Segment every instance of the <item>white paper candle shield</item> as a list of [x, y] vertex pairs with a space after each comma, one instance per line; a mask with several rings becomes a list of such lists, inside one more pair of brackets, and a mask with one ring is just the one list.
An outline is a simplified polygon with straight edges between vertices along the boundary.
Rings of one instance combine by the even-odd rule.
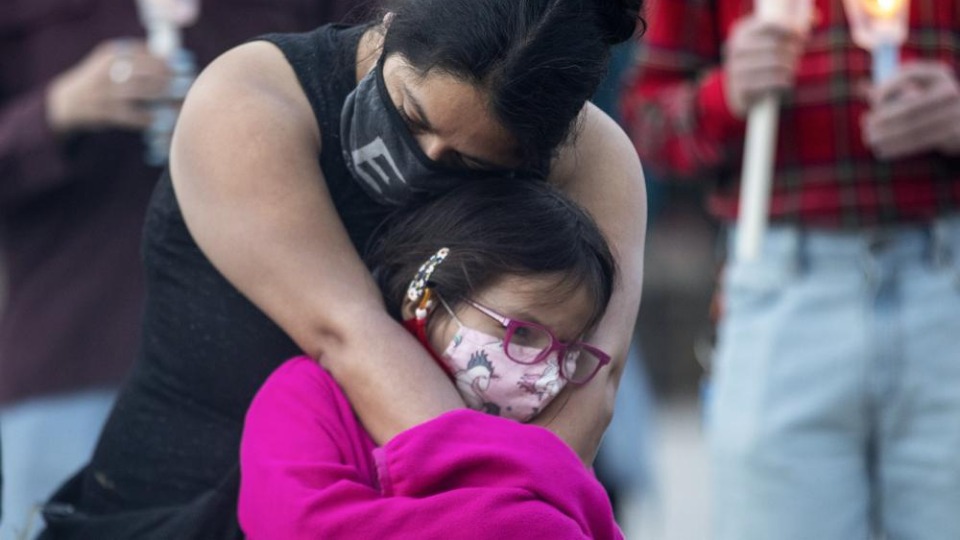
[[907, 38], [908, 28], [909, 0], [844, 0], [844, 5], [854, 41], [858, 46], [871, 51], [873, 64], [873, 78], [875, 83], [882, 83], [891, 77], [896, 71], [899, 64], [899, 48]]
[[871, 50], [878, 44], [887, 44], [902, 45], [907, 36], [907, 23], [909, 8], [909, 0], [844, 0], [845, 11], [849, 22], [853, 39], [856, 44], [864, 49]]
[[152, 21], [160, 19], [169, 21], [176, 24], [181, 27], [191, 26], [196, 21], [199, 15], [200, 5], [200, 0], [137, 0], [140, 14], [142, 22]]
[[151, 53], [159, 57], [168, 58], [181, 46], [181, 40], [180, 29], [194, 23], [199, 16], [200, 0], [137, 0], [141, 22], [147, 31], [147, 44]]

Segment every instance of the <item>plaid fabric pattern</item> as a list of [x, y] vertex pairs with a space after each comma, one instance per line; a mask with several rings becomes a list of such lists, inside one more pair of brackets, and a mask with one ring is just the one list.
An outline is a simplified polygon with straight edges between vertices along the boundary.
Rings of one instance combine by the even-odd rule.
[[[815, 0], [815, 21], [798, 69], [796, 89], [783, 99], [770, 218], [774, 220], [821, 227], [852, 228], [924, 221], [960, 208], [960, 158], [933, 153], [891, 162], [878, 162], [862, 142], [860, 123], [867, 107], [860, 88], [870, 80], [871, 55], [853, 44], [841, 0]], [[625, 125], [646, 164], [666, 178], [712, 179], [715, 184], [710, 196], [710, 210], [724, 221], [736, 219], [745, 123], [735, 118], [726, 106], [720, 65], [722, 46], [734, 22], [752, 11], [753, 0], [654, 0], [649, 11], [649, 30], [643, 40], [636, 68], [630, 76], [622, 105]], [[960, 0], [910, 0], [910, 35], [902, 50], [902, 60], [935, 59], [960, 69]]]

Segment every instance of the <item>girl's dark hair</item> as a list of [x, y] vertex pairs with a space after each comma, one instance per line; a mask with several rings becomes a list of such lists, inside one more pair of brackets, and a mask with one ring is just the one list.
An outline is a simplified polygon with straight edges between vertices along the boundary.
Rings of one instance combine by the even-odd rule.
[[509, 275], [522, 276], [556, 274], [562, 278], [557, 286], [556, 299], [562, 299], [580, 287], [587, 287], [595, 306], [588, 327], [593, 327], [604, 313], [612, 293], [615, 276], [615, 263], [605, 239], [595, 223], [583, 210], [547, 183], [515, 179], [493, 179], [470, 182], [418, 208], [399, 212], [384, 227], [386, 231], [377, 241], [366, 257], [381, 290], [390, 314], [398, 319], [407, 288], [422, 264], [443, 247], [449, 248], [449, 254], [433, 273], [429, 282], [452, 306], [471, 297], [500, 278]]
[[399, 53], [423, 76], [435, 68], [488, 90], [491, 107], [497, 117], [517, 140], [527, 166], [541, 168], [570, 133], [582, 107], [593, 94], [607, 70], [610, 46], [630, 39], [639, 24], [644, 29], [646, 24], [640, 16], [644, 0], [396, 0], [387, 3], [387, 10], [396, 14], [385, 35], [384, 54]]

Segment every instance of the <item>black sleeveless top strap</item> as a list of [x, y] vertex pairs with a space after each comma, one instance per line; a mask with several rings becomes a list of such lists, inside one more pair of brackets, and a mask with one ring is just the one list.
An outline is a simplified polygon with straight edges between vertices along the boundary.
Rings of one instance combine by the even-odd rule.
[[[148, 288], [140, 356], [105, 427], [93, 459], [83, 474], [76, 509], [88, 515], [101, 516], [140, 512], [150, 508], [186, 505], [219, 486], [237, 464], [240, 438], [245, 411], [262, 382], [282, 361], [301, 353], [288, 336], [224, 278], [199, 249], [186, 227], [169, 177], [166, 173], [158, 184], [148, 210], [143, 248]], [[277, 46], [291, 64], [312, 106], [322, 133], [322, 149], [319, 160], [337, 209], [357, 250], [361, 250], [390, 209], [375, 203], [351, 177], [342, 160], [339, 132], [341, 104], [356, 84], [355, 55], [363, 27], [325, 26], [308, 33], [265, 36], [261, 38]]]

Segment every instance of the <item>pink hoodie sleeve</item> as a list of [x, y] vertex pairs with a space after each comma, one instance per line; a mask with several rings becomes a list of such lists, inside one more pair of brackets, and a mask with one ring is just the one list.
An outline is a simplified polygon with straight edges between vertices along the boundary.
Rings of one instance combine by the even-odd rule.
[[261, 389], [248, 412], [241, 448], [240, 524], [251, 539], [348, 538], [489, 539], [493, 538], [554, 539], [597, 539], [622, 538], [603, 488], [562, 441], [547, 430], [466, 410], [450, 412], [398, 435], [382, 448], [376, 450], [349, 408], [349, 404], [330, 376], [310, 359], [296, 359], [282, 366]]

